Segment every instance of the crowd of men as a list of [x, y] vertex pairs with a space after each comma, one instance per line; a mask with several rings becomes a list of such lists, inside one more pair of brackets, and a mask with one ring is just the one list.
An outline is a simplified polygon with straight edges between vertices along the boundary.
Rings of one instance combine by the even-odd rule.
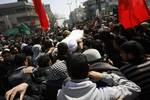
[[120, 24], [114, 24], [110, 22], [105, 22], [98, 25], [93, 27], [87, 26], [82, 27], [79, 25], [74, 29], [70, 31], [66, 29], [57, 28], [57, 30], [42, 34], [38, 33], [28, 36], [8, 36], [0, 35], [0, 100], [149, 100], [150, 96], [150, 61], [149, 57], [150, 51], [149, 44], [150, 46], [150, 28], [149, 23], [145, 22], [138, 26], [134, 28], [128, 29], [124, 29]]

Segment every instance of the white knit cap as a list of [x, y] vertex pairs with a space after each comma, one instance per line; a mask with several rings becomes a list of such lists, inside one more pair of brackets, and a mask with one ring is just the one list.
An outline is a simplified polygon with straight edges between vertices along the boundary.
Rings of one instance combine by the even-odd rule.
[[88, 63], [89, 62], [92, 62], [102, 58], [98, 50], [94, 49], [87, 49], [89, 50], [85, 50], [83, 53], [87, 58]]
[[70, 55], [71, 54], [77, 50], [78, 45], [76, 40], [72, 38], [68, 37], [61, 41], [62, 42], [63, 42], [67, 44], [69, 51]]

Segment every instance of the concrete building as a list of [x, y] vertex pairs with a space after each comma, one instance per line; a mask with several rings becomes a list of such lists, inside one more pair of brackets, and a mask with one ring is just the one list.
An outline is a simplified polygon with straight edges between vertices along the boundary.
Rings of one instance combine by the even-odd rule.
[[87, 20], [91, 20], [95, 18], [96, 14], [97, 6], [96, 7], [97, 3], [96, 5], [96, 0], [88, 0], [82, 4], [86, 7], [85, 8], [86, 16]]
[[110, 5], [118, 5], [118, 0], [104, 0]]
[[[27, 2], [27, 0], [26, 1], [22, 0], [20, 0], [17, 2], [5, 4], [0, 4], [0, 32], [2, 32], [6, 30], [7, 29], [17, 26], [19, 24], [24, 23], [29, 25], [33, 24], [36, 25], [40, 25], [39, 19], [38, 16], [35, 11], [33, 4], [31, 2]], [[51, 9], [50, 10], [50, 5], [45, 5], [44, 7], [51, 22], [51, 16], [53, 15]]]
[[19, 24], [17, 23], [22, 23], [31, 24], [31, 22], [35, 21], [36, 24], [39, 24], [38, 18], [37, 14], [36, 14], [33, 6], [32, 3], [24, 2], [14, 2], [16, 3], [0, 4], [0, 23], [4, 24], [4, 26], [0, 26], [0, 27], [4, 27], [5, 25], [5, 29], [13, 27], [17, 25]]
[[73, 11], [70, 13], [69, 19], [70, 21], [69, 20], [70, 24], [68, 24], [72, 26], [75, 25], [77, 23], [83, 22], [86, 18], [86, 16], [85, 9], [80, 6], [78, 7], [80, 8], [77, 8]]
[[147, 4], [150, 10], [150, 0], [146, 0]]
[[85, 7], [85, 11], [87, 16], [86, 16], [88, 20], [92, 20], [95, 19], [96, 15], [96, 12], [98, 8], [100, 12], [102, 17], [105, 13], [112, 12], [113, 12], [113, 7], [117, 5], [118, 5], [118, 0], [88, 0], [83, 3], [83, 4]]
[[53, 13], [50, 8], [51, 8], [49, 4], [45, 4], [47, 5], [44, 5], [45, 10], [49, 19], [50, 25], [52, 28], [57, 19], [55, 15]]

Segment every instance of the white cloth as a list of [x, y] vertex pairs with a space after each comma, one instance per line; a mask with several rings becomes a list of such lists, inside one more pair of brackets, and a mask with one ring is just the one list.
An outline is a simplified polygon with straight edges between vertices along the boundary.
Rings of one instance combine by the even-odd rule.
[[63, 42], [67, 44], [69, 51], [70, 55], [71, 54], [77, 50], [77, 47], [78, 45], [76, 40], [69, 37], [66, 38], [60, 42]]
[[83, 30], [81, 30], [75, 29], [77, 30], [73, 30], [70, 35], [61, 41], [62, 42], [66, 43], [68, 47], [69, 51], [70, 55], [71, 54], [76, 51], [78, 46], [77, 41], [82, 38], [83, 38], [84, 33]]
[[69, 36], [71, 38], [77, 41], [78, 40], [82, 38], [83, 38], [84, 34], [84, 32], [85, 31], [81, 30], [75, 29], [77, 30], [73, 30]]

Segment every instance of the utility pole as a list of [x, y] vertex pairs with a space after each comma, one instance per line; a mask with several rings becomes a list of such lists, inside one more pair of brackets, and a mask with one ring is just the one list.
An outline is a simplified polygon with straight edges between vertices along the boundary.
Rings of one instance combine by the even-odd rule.
[[69, 8], [70, 14], [71, 12], [71, 8], [72, 2], [68, 3], [67, 4]]

